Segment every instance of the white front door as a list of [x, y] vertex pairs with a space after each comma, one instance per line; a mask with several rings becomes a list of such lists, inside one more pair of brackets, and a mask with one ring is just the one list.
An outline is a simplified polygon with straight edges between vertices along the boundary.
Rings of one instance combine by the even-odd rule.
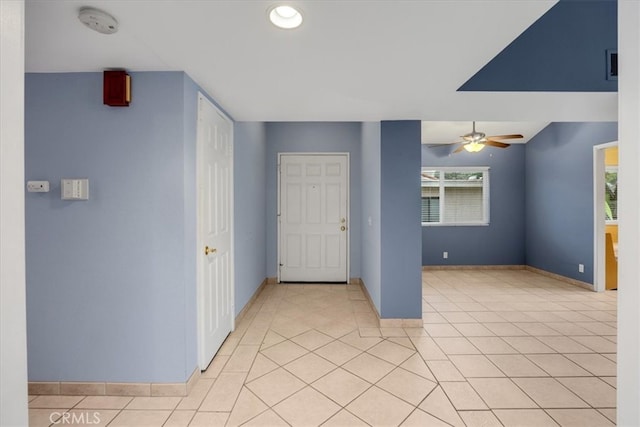
[[289, 282], [346, 282], [348, 277], [348, 193], [349, 159], [347, 154], [280, 154], [279, 159], [279, 280]]
[[197, 251], [198, 279], [199, 365], [202, 370], [206, 369], [227, 336], [233, 328], [234, 317], [233, 308], [232, 213], [232, 201], [233, 179], [232, 124], [200, 93], [198, 99], [197, 153], [197, 164], [198, 246]]

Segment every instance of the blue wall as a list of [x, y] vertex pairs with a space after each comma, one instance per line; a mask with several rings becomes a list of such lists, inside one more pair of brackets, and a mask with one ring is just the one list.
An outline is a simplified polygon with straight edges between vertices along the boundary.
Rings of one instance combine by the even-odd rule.
[[362, 214], [361, 222], [362, 226], [362, 239], [361, 246], [362, 268], [361, 277], [378, 312], [380, 312], [381, 304], [380, 298], [381, 290], [381, 225], [380, 220], [381, 198], [381, 172], [380, 168], [381, 160], [381, 122], [362, 123], [362, 143], [361, 147], [362, 161], [361, 178], [362, 188], [361, 192]]
[[608, 91], [617, 91], [617, 80], [606, 80], [606, 49], [617, 49], [617, 0], [566, 0], [559, 2], [504, 49], [463, 85], [459, 90], [464, 91], [580, 91], [585, 92]]
[[[599, 144], [617, 140], [617, 123], [552, 123], [526, 144], [526, 184], [525, 188], [526, 200], [526, 263], [531, 266], [593, 284], [593, 146]], [[585, 264], [585, 273], [578, 273], [578, 263]]]
[[277, 223], [276, 219], [277, 209], [277, 161], [278, 153], [285, 152], [350, 152], [350, 277], [360, 277], [361, 271], [360, 245], [361, 239], [361, 200], [360, 196], [361, 190], [361, 124], [354, 122], [340, 122], [286, 123], [275, 122], [266, 124], [267, 154], [266, 204], [267, 236], [267, 276], [276, 278], [277, 272]]
[[380, 314], [382, 318], [422, 318], [422, 310], [420, 214], [420, 171], [421, 125], [419, 121], [382, 121], [381, 126], [381, 220], [380, 224], [381, 234], [381, 303]]
[[196, 274], [197, 238], [196, 234], [197, 228], [196, 175], [197, 114], [198, 110], [198, 92], [205, 93], [189, 76], [183, 73], [183, 136], [184, 140], [183, 165], [184, 222], [183, 229], [184, 240], [183, 251], [183, 265], [185, 290], [185, 357], [188, 375], [189, 366], [195, 366], [198, 360], [197, 349], [198, 344], [197, 329], [197, 278]]
[[[197, 86], [183, 72], [156, 72], [152, 73], [132, 73], [133, 101], [129, 108], [113, 108], [102, 105], [102, 73], [26, 74], [25, 144], [26, 179], [49, 179], [52, 188], [50, 193], [26, 193], [27, 295], [29, 379], [36, 381], [184, 382], [196, 367], [195, 260], [195, 143]], [[60, 200], [60, 178], [88, 177], [91, 197], [88, 201], [72, 202]]]
[[[516, 144], [504, 149], [500, 149], [489, 147], [478, 153], [468, 153], [464, 151], [457, 154], [446, 155], [449, 151], [444, 147], [430, 148], [422, 145], [422, 165], [430, 167], [439, 166], [490, 166], [490, 224], [486, 226], [422, 226], [422, 265], [523, 265], [525, 260], [525, 245], [524, 241], [525, 219], [524, 203], [525, 199], [525, 182], [524, 178], [525, 158], [525, 146]], [[442, 254], [445, 250], [449, 253], [449, 259], [443, 259]]]
[[236, 315], [243, 309], [267, 275], [266, 270], [266, 225], [265, 208], [267, 203], [266, 188], [267, 171], [266, 164], [266, 127], [264, 123], [244, 122], [236, 122], [234, 128], [234, 220], [235, 246], [234, 250], [235, 258], [235, 307]]

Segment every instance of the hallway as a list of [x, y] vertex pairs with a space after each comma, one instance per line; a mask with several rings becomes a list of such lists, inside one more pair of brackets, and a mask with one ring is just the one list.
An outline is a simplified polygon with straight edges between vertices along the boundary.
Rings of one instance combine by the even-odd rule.
[[320, 425], [329, 426], [481, 426], [606, 426], [615, 424], [616, 400], [616, 292], [595, 293], [529, 271], [472, 269], [423, 271], [423, 328], [381, 328], [361, 288], [355, 285], [267, 285], [187, 397], [30, 396], [30, 421], [33, 426], [61, 424], [65, 412], [99, 417], [100, 425], [121, 426], [236, 426]]

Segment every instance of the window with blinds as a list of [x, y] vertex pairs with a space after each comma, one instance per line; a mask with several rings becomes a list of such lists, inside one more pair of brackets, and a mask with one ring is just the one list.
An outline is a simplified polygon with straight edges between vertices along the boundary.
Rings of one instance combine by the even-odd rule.
[[432, 168], [426, 167], [421, 170], [421, 221], [423, 225], [489, 225], [489, 167]]

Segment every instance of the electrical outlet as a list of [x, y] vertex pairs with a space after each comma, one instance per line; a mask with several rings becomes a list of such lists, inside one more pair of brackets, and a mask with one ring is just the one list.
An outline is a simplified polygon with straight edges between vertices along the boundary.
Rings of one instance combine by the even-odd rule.
[[448, 259], [448, 252], [446, 251], [444, 252], [443, 253], [443, 259]]
[[584, 264], [580, 264], [579, 263], [578, 268], [579, 273], [584, 273]]

